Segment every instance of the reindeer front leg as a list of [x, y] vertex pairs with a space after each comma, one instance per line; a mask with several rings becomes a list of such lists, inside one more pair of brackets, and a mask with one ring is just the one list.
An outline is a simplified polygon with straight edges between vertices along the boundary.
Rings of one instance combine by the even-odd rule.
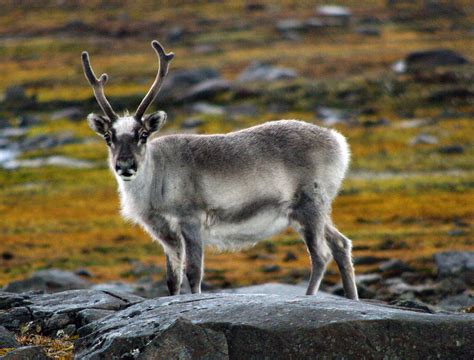
[[185, 270], [192, 293], [201, 293], [201, 285], [203, 274], [203, 246], [200, 231], [200, 225], [196, 222], [188, 222], [181, 225], [181, 230], [184, 241], [185, 249]]

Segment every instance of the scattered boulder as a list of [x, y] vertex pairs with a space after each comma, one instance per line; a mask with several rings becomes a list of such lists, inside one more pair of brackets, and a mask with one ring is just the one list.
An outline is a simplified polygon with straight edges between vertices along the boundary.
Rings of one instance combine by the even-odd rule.
[[297, 77], [297, 72], [293, 69], [277, 67], [272, 66], [266, 63], [258, 62], [253, 62], [246, 68], [243, 71], [238, 77], [237, 82], [270, 82], [280, 80], [292, 79]]
[[213, 79], [219, 79], [219, 74], [216, 70], [209, 68], [196, 68], [198, 69], [184, 70], [179, 70], [171, 72], [165, 79], [162, 88], [160, 97], [165, 101], [172, 99], [176, 99], [178, 97], [184, 92], [191, 87], [202, 82]]
[[225, 111], [223, 107], [221, 106], [216, 105], [204, 102], [199, 102], [194, 104], [189, 108], [192, 112], [204, 115], [210, 115], [219, 116], [224, 115]]
[[307, 28], [304, 21], [299, 20], [295, 19], [285, 19], [277, 22], [276, 26], [276, 30], [283, 33], [290, 32], [294, 32], [303, 31], [307, 29]]
[[74, 289], [82, 289], [90, 287], [91, 284], [77, 275], [71, 272], [54, 269], [49, 270], [43, 270], [33, 273], [31, 277], [23, 280], [14, 281], [6, 285], [3, 289], [3, 291], [18, 293], [33, 291], [44, 291], [50, 293]]
[[24, 346], [26, 347], [21, 347], [7, 353], [5, 356], [1, 357], [2, 360], [26, 360], [24, 359], [33, 360], [46, 360], [50, 359], [46, 354], [42, 346]]
[[382, 277], [380, 274], [372, 273], [373, 274], [368, 274], [356, 275], [355, 279], [357, 284], [370, 285], [379, 283], [382, 279]]
[[74, 107], [71, 107], [67, 108], [55, 111], [50, 115], [50, 119], [53, 120], [67, 119], [73, 121], [81, 120], [85, 119], [85, 115], [81, 109], [82, 108]]
[[183, 27], [179, 26], [174, 26], [169, 29], [169, 30], [166, 37], [168, 43], [176, 43], [182, 40], [184, 35], [185, 35], [185, 31]]
[[474, 335], [474, 325], [472, 315], [442, 314], [430, 314], [406, 310], [382, 305], [331, 297], [240, 294], [207, 294], [203, 295], [189, 295], [148, 300], [131, 306], [115, 314], [89, 324], [79, 330], [80, 337], [75, 344], [75, 358], [90, 359], [103, 356], [120, 358], [132, 355], [139, 359], [153, 358], [158, 352], [174, 357], [178, 348], [184, 359], [190, 359], [191, 355], [208, 354], [212, 348], [215, 358], [261, 358], [266, 357], [274, 359], [303, 358], [379, 358], [389, 356], [395, 358], [428, 358], [438, 356], [444, 359], [457, 359], [474, 353], [471, 339]]
[[241, 104], [230, 105], [226, 108], [226, 112], [229, 116], [233, 118], [246, 117], [256, 117], [258, 114], [258, 109], [256, 105], [251, 103], [239, 103]]
[[6, 107], [11, 108], [25, 108], [30, 107], [36, 104], [36, 100], [35, 97], [29, 97], [26, 93], [26, 91], [24, 87], [20, 85], [13, 85], [6, 88], [5, 91], [3, 101]]
[[381, 35], [381, 31], [379, 27], [373, 26], [361, 26], [357, 28], [356, 28], [355, 32], [361, 35], [378, 37], [379, 36]]
[[89, 309], [85, 309], [81, 311], [78, 312], [77, 315], [78, 326], [81, 327], [115, 313], [115, 311], [111, 310], [97, 309], [91, 308]]
[[385, 118], [379, 118], [377, 119], [365, 120], [361, 122], [362, 126], [368, 128], [376, 127], [381, 126], [388, 126], [390, 125], [390, 121]]
[[465, 310], [473, 309], [474, 305], [474, 293], [462, 293], [455, 295], [446, 297], [442, 301], [437, 304], [437, 306], [445, 310], [450, 311], [459, 311], [461, 312]]
[[259, 269], [263, 272], [266, 273], [270, 273], [277, 272], [281, 270], [281, 268], [280, 266], [275, 264], [276, 265], [264, 265]]
[[347, 111], [339, 109], [324, 107], [319, 107], [316, 112], [316, 116], [321, 119], [324, 125], [328, 126], [332, 126], [339, 123], [349, 123], [351, 120], [350, 114]]
[[76, 137], [70, 132], [63, 132], [55, 135], [43, 134], [35, 136], [27, 137], [19, 143], [20, 149], [23, 151], [27, 151], [39, 149], [49, 149], [55, 147], [69, 144], [73, 144], [82, 142], [82, 140]]
[[35, 327], [42, 334], [51, 335], [71, 324], [80, 327], [84, 317], [78, 319], [78, 313], [86, 309], [105, 310], [119, 310], [143, 300], [143, 298], [135, 295], [106, 291], [84, 289], [82, 290], [72, 290], [51, 294], [17, 294], [4, 292], [0, 292], [0, 304], [3, 304], [0, 314], [0, 323], [4, 325], [8, 330], [14, 331], [18, 331], [22, 325], [29, 324], [30, 327]]
[[464, 56], [452, 50], [446, 49], [436, 49], [432, 50], [413, 52], [407, 55], [404, 60], [399, 61], [392, 66], [393, 70], [398, 73], [402, 73], [411, 72], [419, 70], [424, 70], [438, 66], [447, 66], [468, 64], [470, 62]]
[[371, 265], [375, 264], [388, 260], [388, 258], [384, 257], [380, 257], [368, 255], [369, 256], [358, 256], [354, 257], [353, 261], [354, 265]]
[[3, 326], [0, 325], [0, 349], [9, 348], [17, 348], [19, 345], [17, 341], [16, 340], [15, 335], [8, 330]]
[[464, 152], [464, 148], [462, 145], [458, 144], [454, 144], [452, 145], [448, 145], [438, 148], [438, 152], [442, 154], [460, 154]]
[[411, 309], [434, 314], [440, 311], [438, 308], [431, 305], [425, 303], [419, 300], [413, 299], [407, 300], [409, 299], [398, 299], [390, 302], [390, 306], [391, 305], [399, 307]]
[[437, 144], [439, 140], [438, 139], [436, 136], [431, 135], [423, 133], [419, 134], [410, 140], [410, 144], [412, 145], [425, 144]]
[[288, 251], [285, 255], [285, 257], [283, 259], [284, 262], [289, 262], [296, 261], [298, 259], [296, 255], [296, 254], [292, 253], [294, 252]]
[[412, 270], [410, 266], [409, 266], [404, 262], [398, 259], [390, 259], [379, 264], [379, 271], [380, 271], [386, 274], [390, 274], [391, 276], [400, 275], [405, 272], [410, 271]]
[[447, 252], [442, 252], [434, 254], [433, 258], [436, 266], [438, 276], [441, 278], [450, 277], [459, 277], [465, 279], [470, 284], [474, 284], [474, 252], [470, 251], [451, 251]]
[[193, 129], [198, 127], [205, 123], [205, 121], [201, 118], [197, 117], [193, 117], [191, 118], [185, 119], [181, 124], [181, 128], [184, 129]]
[[326, 25], [337, 26], [344, 26], [342, 27], [349, 26], [352, 14], [350, 10], [346, 7], [334, 5], [326, 5], [322, 6], [317, 6], [316, 11], [317, 16], [323, 19]]
[[212, 99], [216, 96], [226, 92], [231, 89], [231, 85], [228, 81], [220, 79], [210, 79], [202, 82], [194, 86], [189, 89], [182, 95], [178, 99], [178, 101], [183, 102], [189, 102]]
[[94, 166], [94, 162], [83, 160], [62, 156], [51, 156], [49, 157], [44, 157], [32, 159], [19, 160], [13, 159], [7, 161], [2, 164], [3, 168], [11, 170], [14, 169], [26, 167], [27, 168], [36, 168], [46, 166], [55, 166], [73, 168], [90, 168]]
[[427, 100], [432, 103], [438, 103], [447, 102], [453, 104], [473, 101], [474, 97], [474, 92], [468, 88], [462, 87], [451, 88], [443, 89], [435, 91], [428, 96]]
[[23, 114], [18, 117], [18, 126], [21, 128], [28, 127], [39, 124], [41, 122], [39, 118], [33, 115], [29, 114]]

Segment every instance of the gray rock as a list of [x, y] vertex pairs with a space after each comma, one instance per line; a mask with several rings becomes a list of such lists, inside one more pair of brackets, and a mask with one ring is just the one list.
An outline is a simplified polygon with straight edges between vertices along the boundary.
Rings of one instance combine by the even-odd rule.
[[167, 38], [167, 42], [174, 43], [181, 41], [182, 39], [185, 34], [185, 30], [180, 26], [174, 26], [170, 28], [166, 37]]
[[378, 283], [382, 280], [382, 276], [379, 274], [374, 273], [372, 274], [368, 274], [356, 275], [355, 279], [357, 284], [370, 285]]
[[45, 134], [25, 138], [19, 145], [21, 150], [26, 151], [30, 150], [43, 149], [49, 149], [58, 146], [70, 144], [75, 144], [80, 143], [83, 141], [76, 137], [70, 132], [66, 132], [62, 133], [53, 135]]
[[307, 30], [307, 26], [306, 26], [305, 22], [302, 21], [297, 19], [285, 19], [277, 22], [276, 27], [277, 31], [285, 33], [286, 32], [295, 32]]
[[216, 70], [208, 68], [196, 68], [198, 69], [184, 70], [179, 70], [171, 72], [165, 79], [163, 85], [161, 92], [163, 101], [174, 99], [178, 97], [184, 92], [191, 87], [202, 82], [213, 79], [219, 79], [219, 74]]
[[251, 103], [240, 103], [242, 104], [231, 105], [226, 108], [226, 112], [229, 116], [233, 118], [246, 117], [256, 117], [258, 114], [258, 110], [257, 106]]
[[50, 359], [46, 354], [44, 350], [41, 346], [24, 346], [26, 347], [21, 347], [7, 353], [5, 356], [1, 357], [2, 360], [46, 360]]
[[381, 31], [379, 27], [373, 26], [361, 26], [357, 28], [356, 28], [355, 32], [361, 35], [369, 36], [373, 36], [377, 37], [381, 35]]
[[450, 311], [462, 311], [465, 309], [474, 308], [474, 293], [464, 293], [456, 295], [450, 296], [445, 298], [436, 305], [443, 309]]
[[372, 358], [400, 358], [407, 359], [430, 358], [457, 359], [474, 357], [474, 347], [472, 340], [474, 333], [474, 316], [469, 314], [428, 314], [376, 304], [316, 296], [297, 296], [234, 294], [208, 294], [204, 295], [189, 295], [147, 300], [83, 327], [79, 332], [81, 337], [75, 344], [75, 359], [116, 358], [132, 355], [142, 359], [159, 358], [159, 353], [166, 354], [164, 358], [207, 358], [213, 348], [215, 358], [234, 359], [255, 359], [259, 358], [280, 359], [342, 358], [349, 359]]
[[346, 7], [334, 5], [325, 5], [323, 6], [318, 6], [316, 9], [316, 13], [319, 17], [323, 18], [326, 25], [339, 26], [348, 26], [350, 22], [351, 16], [352, 14], [350, 10]]
[[438, 139], [436, 136], [431, 135], [422, 133], [423, 134], [419, 134], [410, 140], [410, 144], [412, 145], [423, 144], [437, 144], [439, 140]]
[[461, 65], [470, 63], [463, 55], [462, 55], [454, 51], [445, 49], [436, 49], [432, 50], [413, 52], [407, 55], [404, 60], [399, 61], [392, 66], [392, 68], [395, 72], [400, 73], [410, 72], [420, 70], [424, 70], [438, 66]]
[[440, 147], [438, 150], [439, 153], [444, 154], [459, 154], [464, 153], [464, 148], [462, 145], [458, 144], [453, 144], [455, 145], [449, 145]]
[[227, 342], [225, 334], [222, 332], [199, 326], [184, 318], [179, 318], [158, 337], [151, 341], [146, 347], [143, 352], [138, 353], [137, 359], [180, 359], [184, 360], [203, 359], [216, 360], [223, 359], [229, 359], [229, 354]]
[[134, 284], [129, 284], [121, 282], [108, 282], [110, 283], [105, 283], [97, 284], [92, 286], [91, 289], [103, 291], [109, 291], [121, 293], [126, 293], [131, 294], [135, 293], [136, 289], [136, 285]]
[[77, 275], [71, 272], [54, 269], [49, 270], [43, 270], [33, 273], [31, 277], [23, 280], [14, 281], [6, 285], [3, 289], [5, 291], [18, 293], [30, 291], [35, 291], [56, 292], [73, 289], [83, 289], [91, 286], [91, 284]]
[[112, 310], [95, 309], [93, 308], [90, 309], [86, 309], [78, 312], [77, 314], [78, 326], [81, 327], [110, 315], [116, 312]]
[[425, 303], [419, 300], [413, 299], [396, 299], [398, 300], [391, 301], [390, 304], [396, 306], [405, 308], [418, 310], [429, 313], [436, 313], [440, 311], [438, 308]]
[[29, 324], [39, 329], [42, 334], [50, 335], [72, 324], [79, 328], [84, 321], [84, 317], [78, 317], [78, 313], [88, 309], [101, 310], [112, 310], [117, 311], [144, 300], [142, 297], [133, 295], [109, 291], [87, 290], [70, 290], [52, 294], [16, 294], [0, 292], [0, 303], [2, 306], [0, 313], [0, 323], [4, 325], [8, 330], [18, 331], [22, 325]]
[[217, 95], [221, 94], [230, 90], [231, 86], [229, 82], [225, 80], [219, 79], [210, 79], [202, 82], [192, 87], [186, 91], [183, 95], [178, 98], [178, 101], [183, 102], [188, 102], [204, 100], [208, 100], [213, 98]]
[[2, 165], [5, 169], [9, 169], [11, 170], [21, 168], [37, 168], [47, 166], [52, 166], [72, 168], [82, 168], [80, 169], [90, 168], [94, 166], [93, 162], [84, 160], [76, 159], [64, 156], [51, 156], [47, 157], [44, 157], [32, 159], [28, 159], [22, 160], [12, 159], [5, 161]]
[[216, 105], [204, 102], [200, 102], [196, 103], [191, 106], [191, 110], [192, 112], [204, 115], [212, 115], [219, 116], [224, 115], [225, 111], [223, 107], [221, 106]]
[[323, 107], [319, 107], [316, 112], [317, 117], [321, 119], [326, 126], [330, 126], [334, 125], [338, 123], [348, 123], [350, 120], [350, 116], [346, 111], [338, 109]]
[[191, 118], [186, 119], [182, 122], [181, 127], [183, 129], [193, 129], [198, 127], [205, 123], [206, 122], [202, 119], [198, 117], [193, 117]]
[[8, 330], [3, 326], [0, 325], [0, 349], [7, 348], [17, 348], [19, 345], [17, 341], [16, 340], [15, 335]]
[[85, 119], [85, 115], [81, 109], [82, 108], [74, 107], [70, 107], [64, 109], [58, 110], [52, 113], [51, 112], [50, 118], [51, 120], [55, 120], [66, 119], [74, 121], [81, 120]]
[[39, 118], [33, 115], [29, 114], [23, 114], [18, 117], [18, 126], [21, 128], [28, 127], [39, 124], [41, 122]]
[[[256, 285], [245, 287], [236, 288], [230, 289], [220, 290], [214, 291], [221, 293], [244, 294], [266, 294], [271, 295], [294, 296], [305, 295], [307, 287], [306, 283], [305, 285], [294, 285], [278, 283], [265, 283], [267, 284]], [[333, 296], [325, 293], [318, 292], [317, 296], [331, 297]]]
[[434, 254], [433, 258], [436, 266], [438, 275], [440, 278], [447, 277], [458, 277], [462, 278], [472, 285], [474, 282], [474, 252], [470, 251], [452, 251], [448, 252], [442, 252]]
[[390, 259], [379, 264], [379, 269], [381, 272], [388, 273], [393, 276], [394, 275], [399, 275], [405, 272], [413, 270], [406, 263], [398, 259]]
[[353, 261], [354, 265], [371, 265], [375, 264], [388, 260], [388, 258], [384, 257], [380, 257], [368, 255], [366, 256], [358, 256], [354, 257]]
[[5, 89], [4, 97], [3, 102], [9, 106], [17, 105], [18, 106], [25, 105], [29, 105], [34, 103], [33, 99], [28, 96], [27, 95], [24, 87], [20, 85], [12, 85]]
[[243, 71], [238, 77], [237, 82], [270, 82], [280, 80], [291, 79], [297, 77], [297, 73], [295, 70], [287, 68], [275, 67], [265, 63], [257, 62], [253, 62], [246, 68]]

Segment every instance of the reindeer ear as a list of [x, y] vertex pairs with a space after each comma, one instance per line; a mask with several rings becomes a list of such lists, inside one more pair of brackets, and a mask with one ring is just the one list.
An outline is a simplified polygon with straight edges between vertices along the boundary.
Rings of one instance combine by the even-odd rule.
[[143, 118], [143, 124], [145, 128], [150, 134], [157, 131], [161, 129], [161, 127], [165, 124], [167, 117], [166, 113], [163, 111], [158, 111], [156, 112], [148, 115], [144, 115]]
[[92, 113], [88, 115], [87, 120], [90, 127], [90, 128], [98, 134], [102, 136], [111, 128], [112, 123], [108, 118], [104, 116]]

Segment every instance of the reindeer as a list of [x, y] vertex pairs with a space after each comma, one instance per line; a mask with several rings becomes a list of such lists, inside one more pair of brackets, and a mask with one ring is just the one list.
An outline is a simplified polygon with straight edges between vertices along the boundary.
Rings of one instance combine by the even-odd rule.
[[184, 271], [187, 277], [192, 293], [200, 293], [203, 274], [203, 249], [206, 244], [225, 249], [238, 249], [250, 246], [291, 226], [300, 233], [307, 246], [311, 261], [311, 274], [306, 294], [311, 295], [317, 292], [328, 263], [333, 256], [339, 268], [346, 296], [352, 299], [358, 299], [351, 253], [351, 241], [336, 229], [331, 220], [331, 203], [337, 194], [349, 164], [350, 154], [346, 139], [338, 132], [300, 121], [292, 120], [274, 121], [227, 134], [205, 135], [180, 134], [154, 137], [166, 122], [167, 116], [162, 110], [145, 115], [147, 109], [158, 94], [174, 54], [166, 52], [157, 40], [151, 43], [159, 58], [159, 70], [151, 87], [133, 115], [117, 116], [105, 96], [104, 87], [109, 77], [104, 73], [97, 79], [92, 69], [87, 51], [82, 53], [82, 61], [85, 75], [105, 116], [91, 113], [87, 118], [88, 125], [108, 143], [109, 165], [117, 180], [123, 216], [139, 225], [163, 246], [166, 255], [167, 283], [170, 295], [179, 295]]

